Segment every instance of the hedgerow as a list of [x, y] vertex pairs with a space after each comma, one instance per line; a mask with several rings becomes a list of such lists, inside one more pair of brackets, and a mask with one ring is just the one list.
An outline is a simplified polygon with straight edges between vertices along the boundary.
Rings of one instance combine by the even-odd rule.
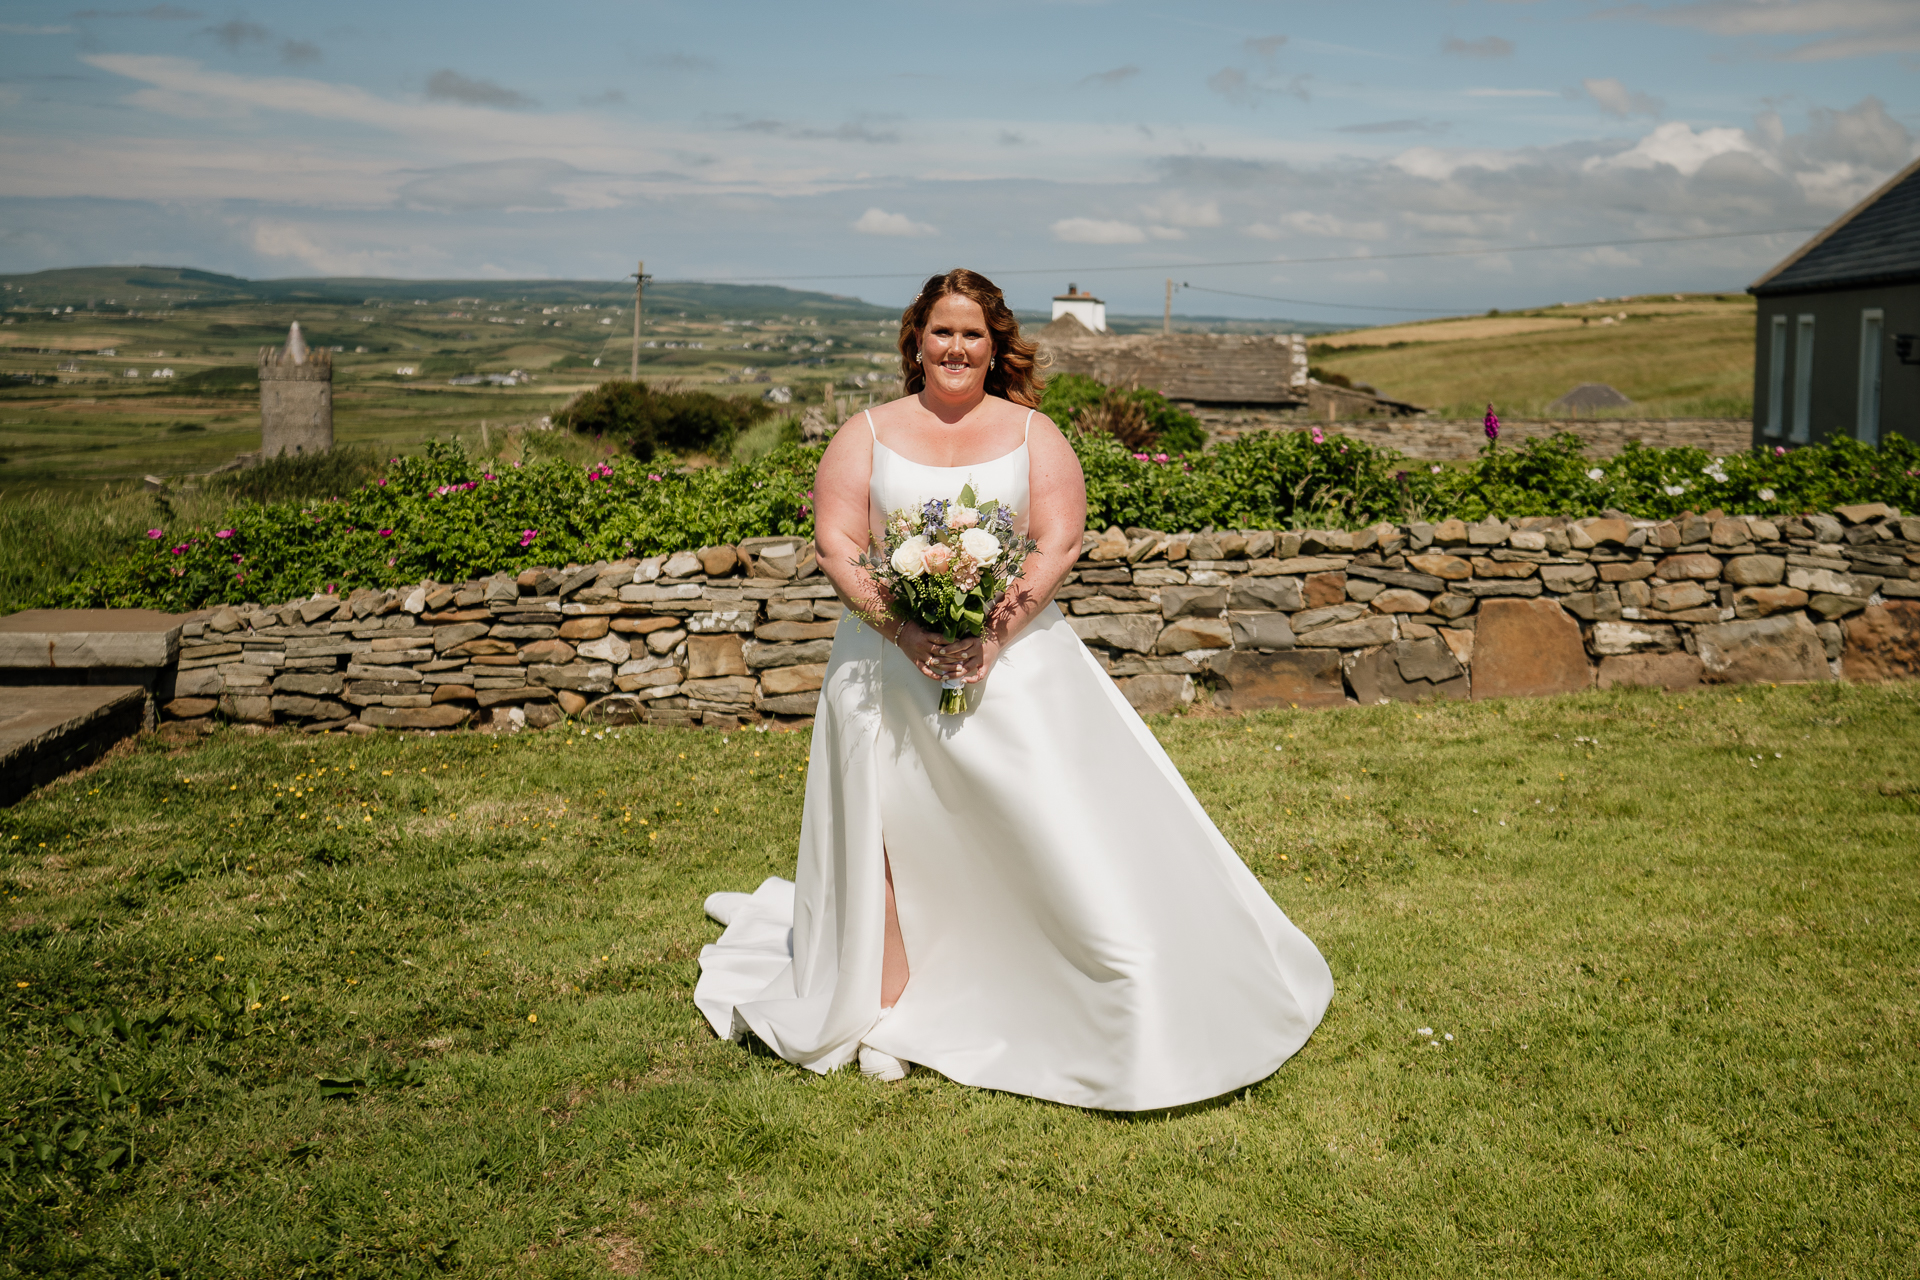
[[[190, 609], [221, 602], [268, 601], [431, 580], [455, 581], [528, 567], [640, 556], [761, 536], [812, 537], [813, 483], [820, 447], [785, 444], [759, 460], [726, 468], [679, 470], [670, 461], [607, 460], [586, 469], [552, 458], [514, 467], [471, 457], [455, 445], [436, 443], [341, 497], [238, 505], [216, 526], [152, 529], [139, 551], [83, 572], [39, 602], [51, 606]], [[1647, 449], [1632, 445], [1611, 460], [1589, 459], [1573, 434], [1484, 450], [1468, 464], [1448, 466], [1412, 462], [1395, 452], [1314, 430], [1250, 435], [1207, 452], [1139, 454], [1100, 434], [1072, 439], [1086, 476], [1090, 527], [1217, 528], [1353, 527], [1379, 520], [1591, 515], [1610, 510], [1661, 519], [1689, 510], [1782, 515], [1881, 500], [1908, 512], [1920, 506], [1920, 447], [1898, 436], [1876, 449], [1843, 438], [1792, 451], [1768, 450], [1717, 458], [1697, 448]]]

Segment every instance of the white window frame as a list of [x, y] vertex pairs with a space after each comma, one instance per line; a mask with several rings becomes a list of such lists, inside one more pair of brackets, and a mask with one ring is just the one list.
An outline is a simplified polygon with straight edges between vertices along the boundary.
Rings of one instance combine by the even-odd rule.
[[1789, 440], [1794, 443], [1805, 444], [1811, 440], [1811, 397], [1813, 374], [1815, 328], [1815, 315], [1804, 312], [1796, 317], [1792, 420]]
[[1883, 309], [1872, 308], [1861, 311], [1861, 337], [1855, 435], [1862, 444], [1877, 445], [1880, 439], [1881, 389], [1884, 359], [1885, 321]]
[[1769, 350], [1767, 394], [1764, 433], [1767, 437], [1777, 439], [1782, 435], [1786, 412], [1784, 400], [1786, 388], [1787, 340], [1788, 318], [1784, 313], [1771, 316]]

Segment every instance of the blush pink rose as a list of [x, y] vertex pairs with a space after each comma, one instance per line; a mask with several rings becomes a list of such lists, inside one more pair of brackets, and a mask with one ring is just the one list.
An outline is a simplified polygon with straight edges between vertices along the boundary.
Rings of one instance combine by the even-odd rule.
[[952, 549], [944, 544], [937, 543], [927, 549], [924, 555], [924, 563], [927, 571], [937, 574], [945, 573], [950, 566], [953, 556]]

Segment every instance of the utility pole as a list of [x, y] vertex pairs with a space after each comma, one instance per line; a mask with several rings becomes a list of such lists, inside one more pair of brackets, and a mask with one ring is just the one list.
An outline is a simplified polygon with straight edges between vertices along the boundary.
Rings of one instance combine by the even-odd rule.
[[1166, 283], [1165, 306], [1163, 317], [1163, 336], [1171, 334], [1171, 301], [1173, 290], [1173, 282], [1171, 278], [1167, 278]]
[[638, 354], [640, 347], [641, 323], [643, 303], [644, 285], [651, 277], [644, 272], [644, 260], [639, 260], [633, 277], [636, 281], [636, 300], [630, 369], [630, 380], [638, 382]]

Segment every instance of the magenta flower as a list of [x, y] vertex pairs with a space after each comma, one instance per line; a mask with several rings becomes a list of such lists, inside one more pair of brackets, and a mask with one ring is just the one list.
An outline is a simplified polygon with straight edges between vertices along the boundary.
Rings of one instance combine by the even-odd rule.
[[384, 488], [387, 482], [384, 477], [376, 480], [375, 484]]
[[230, 560], [236, 564], [243, 563], [245, 557], [237, 552], [230, 555]]
[[391, 529], [383, 529], [378, 531], [378, 536], [385, 538], [392, 536], [394, 531]]
[[483, 476], [484, 480], [491, 482], [495, 480], [495, 476], [490, 473]]
[[160, 539], [164, 537], [164, 530], [157, 528], [147, 530], [146, 536], [150, 539]]
[[334, 594], [336, 584], [332, 583], [327, 583], [324, 588], [325, 594]]
[[1787, 450], [1782, 446], [1776, 446], [1774, 452], [1776, 457], [1785, 457]]
[[1153, 460], [1157, 463], [1164, 464], [1170, 462], [1170, 456], [1164, 452], [1154, 455]]
[[182, 554], [190, 548], [190, 543], [183, 543], [170, 548], [170, 554], [177, 556]]
[[1149, 455], [1142, 453], [1134, 453], [1130, 456], [1137, 462], [1147, 462], [1149, 459]]
[[529, 546], [537, 539], [539, 531], [535, 529], [524, 530], [518, 545], [523, 549]]
[[1497, 442], [1500, 424], [1493, 405], [1489, 402], [1483, 424], [1485, 434], [1490, 442]]
[[657, 474], [651, 474], [651, 472], [647, 478], [651, 481], [660, 481], [664, 478]]
[[1311, 434], [1312, 442], [1317, 445], [1326, 442], [1321, 427], [1315, 426], [1311, 428]]

